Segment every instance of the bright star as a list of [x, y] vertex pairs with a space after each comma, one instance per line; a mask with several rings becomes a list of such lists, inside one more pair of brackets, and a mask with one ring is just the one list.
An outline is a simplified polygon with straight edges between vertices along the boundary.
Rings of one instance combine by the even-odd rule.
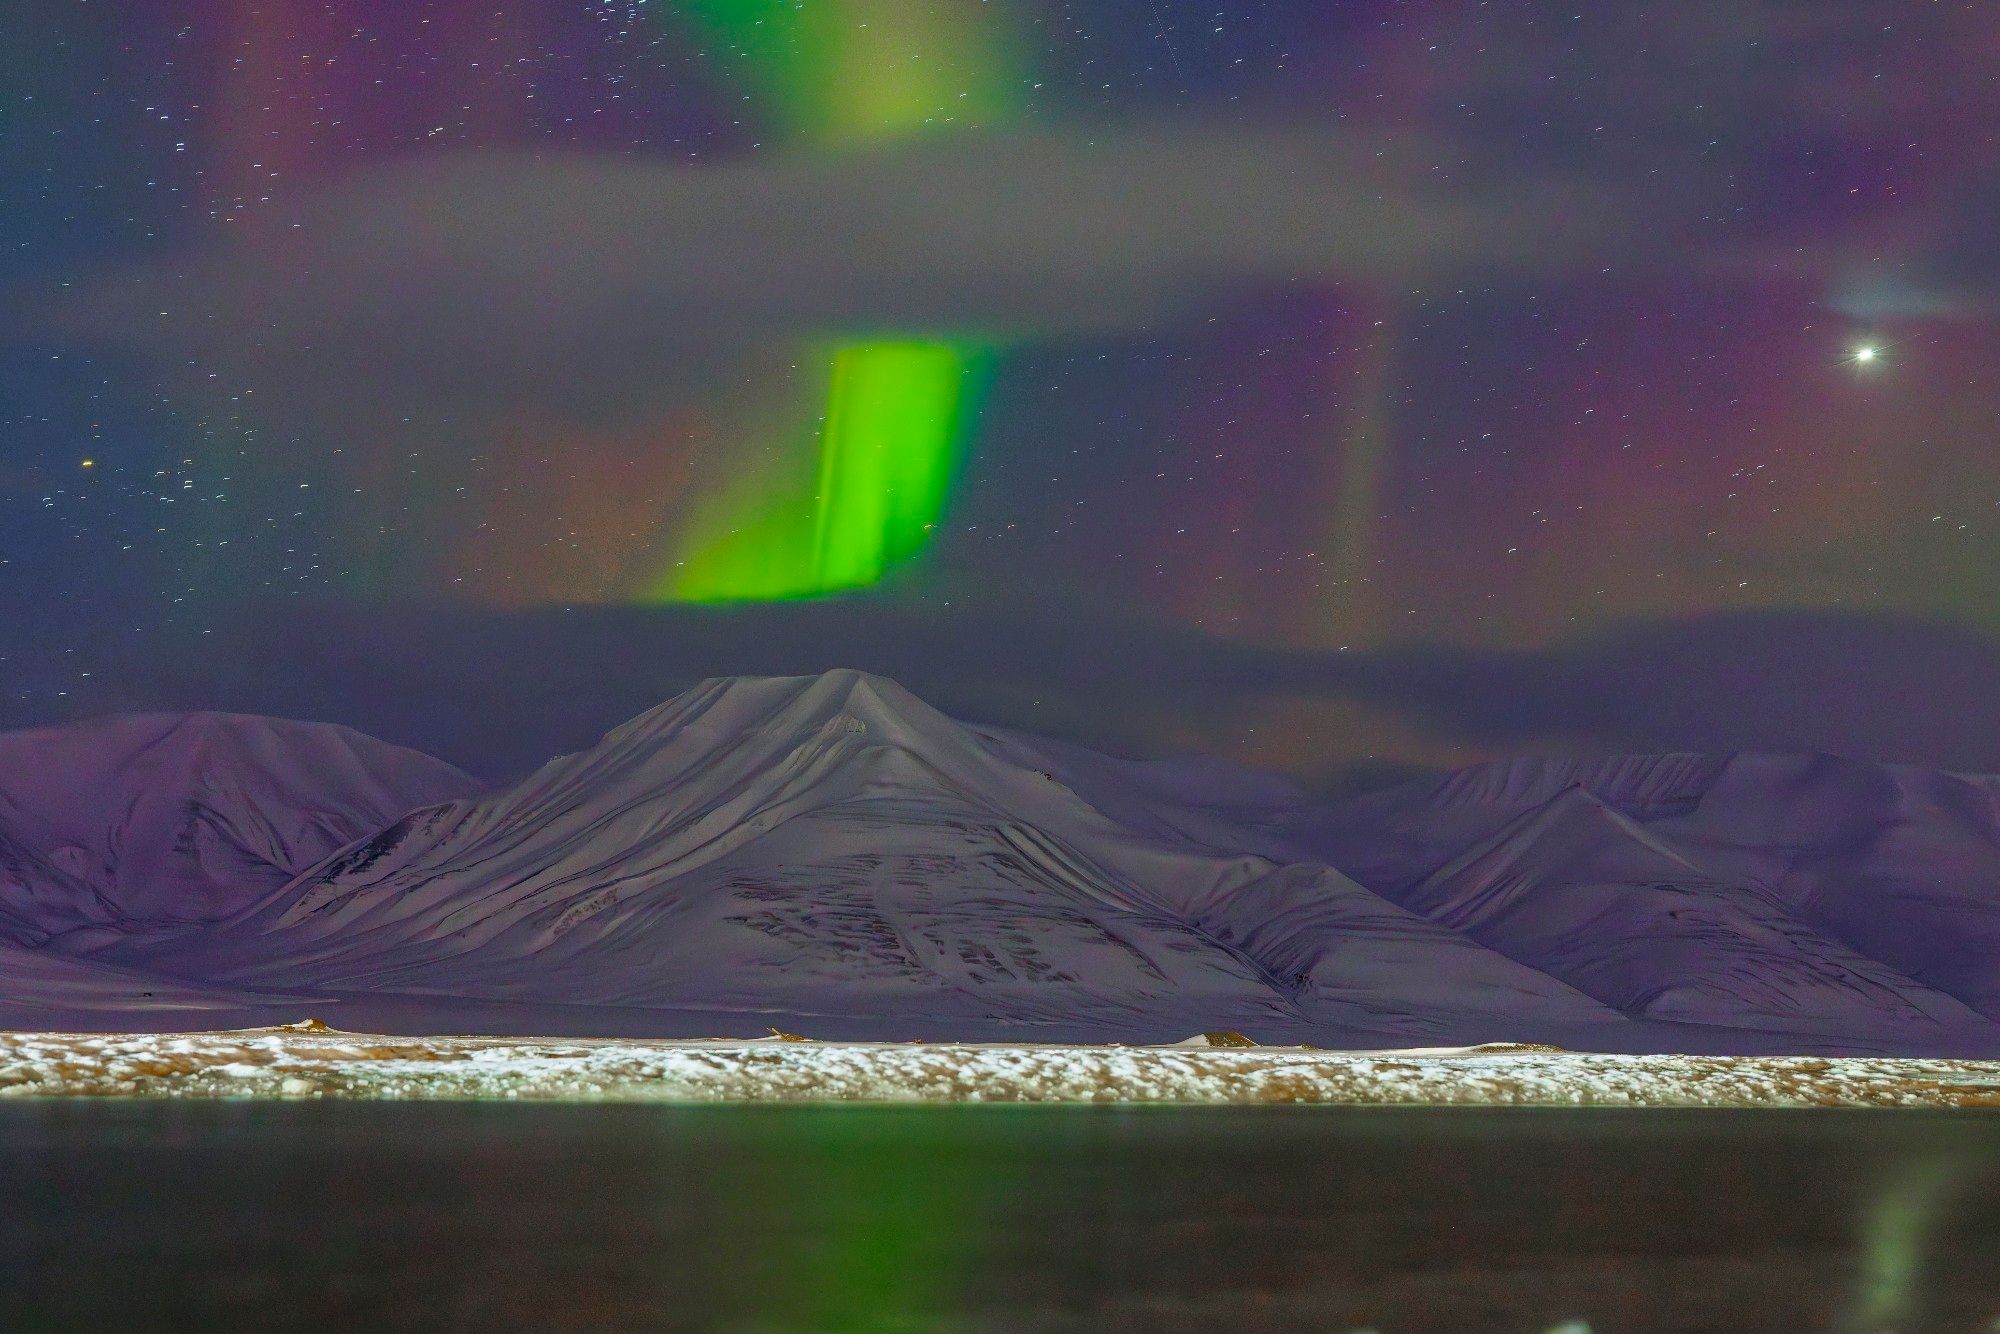
[[1859, 364], [1865, 364], [1875, 361], [1879, 354], [1879, 350], [1871, 345], [1863, 345], [1856, 348], [1853, 354], [1853, 360]]

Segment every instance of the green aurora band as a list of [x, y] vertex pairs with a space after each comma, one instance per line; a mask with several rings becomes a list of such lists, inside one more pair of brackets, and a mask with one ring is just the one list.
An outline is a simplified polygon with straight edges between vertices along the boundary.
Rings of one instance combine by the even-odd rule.
[[972, 416], [986, 356], [963, 345], [926, 342], [871, 342], [839, 345], [832, 354], [826, 414], [819, 432], [817, 477], [802, 476], [790, 486], [755, 472], [742, 487], [713, 496], [688, 531], [689, 550], [658, 591], [669, 600], [707, 602], [801, 598], [872, 585], [899, 562], [920, 553], [942, 515], [959, 462], [965, 422]]
[[[706, 602], [801, 599], [866, 587], [923, 550], [943, 515], [962, 456], [989, 353], [955, 342], [868, 340], [835, 345], [814, 470], [800, 464], [798, 481], [757, 469], [737, 485], [705, 498], [681, 536], [678, 558], [651, 591], [660, 600]], [[954, 125], [992, 123], [1004, 117], [1014, 97], [1016, 64], [995, 29], [996, 8], [973, 0], [944, 0], [921, 6], [893, 0], [696, 0], [679, 9], [723, 49], [716, 53], [735, 75], [779, 107], [778, 125], [793, 144], [833, 150]]]

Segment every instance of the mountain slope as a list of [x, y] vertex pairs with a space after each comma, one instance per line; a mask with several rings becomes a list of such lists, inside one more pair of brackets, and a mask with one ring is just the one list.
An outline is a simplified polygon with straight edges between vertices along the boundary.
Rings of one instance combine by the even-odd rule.
[[0, 1025], [19, 1014], [35, 1027], [48, 1026], [31, 1016], [105, 1012], [154, 1017], [164, 1012], [245, 1009], [272, 1004], [277, 998], [219, 986], [159, 977], [108, 964], [0, 941]]
[[2000, 780], [1828, 757], [1742, 756], [1731, 761], [1694, 811], [1661, 827], [1701, 847], [1713, 864], [1739, 866], [1762, 879], [1793, 912], [1836, 938], [1993, 1018], [2000, 1018]]
[[1325, 866], [1291, 866], [1214, 849], [1161, 825], [1142, 835], [1109, 818], [1047, 771], [1025, 766], [1004, 740], [959, 726], [888, 681], [842, 671], [815, 678], [710, 681], [500, 793], [423, 810], [330, 858], [216, 930], [158, 947], [179, 967], [244, 982], [309, 982], [337, 992], [413, 992], [586, 1004], [852, 1014], [912, 1011], [1028, 1024], [1060, 1020], [1113, 1026], [1143, 1018], [1424, 1037], [1474, 1025], [1618, 1023], [1619, 1016], [1578, 992], [1385, 901]]
[[1720, 878], [1581, 787], [1571, 786], [1528, 812], [1496, 834], [1396, 896], [1403, 904], [1635, 1017], [1775, 1031], [1894, 1032], [1934, 1024], [1967, 1025], [1979, 1020], [1960, 1003], [1834, 941], [1790, 914], [1758, 883]]
[[2000, 780], [1825, 756], [1668, 754], [1591, 761], [1521, 758], [1472, 767], [1436, 781], [1404, 785], [1298, 821], [1287, 836], [1393, 898], [1564, 790], [1576, 786], [1693, 860], [1718, 882], [1758, 886], [1792, 918], [1857, 953], [1990, 1018], [2000, 1019]]
[[129, 716], [0, 734], [0, 907], [11, 892], [17, 901], [40, 900], [35, 924], [46, 933], [131, 919], [185, 921], [225, 915], [355, 838], [380, 828], [412, 807], [475, 793], [480, 785], [449, 765], [336, 726], [223, 714]]

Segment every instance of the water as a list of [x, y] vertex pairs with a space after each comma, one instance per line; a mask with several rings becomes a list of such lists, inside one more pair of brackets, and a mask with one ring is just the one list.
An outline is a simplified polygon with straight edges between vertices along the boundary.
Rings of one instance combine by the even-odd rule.
[[1404, 1330], [1987, 1329], [2000, 1310], [2000, 1118], [1969, 1114], [1005, 1108], [707, 1108], [478, 1104], [188, 1104], [74, 1101], [0, 1106], [0, 1328], [967, 1330]]

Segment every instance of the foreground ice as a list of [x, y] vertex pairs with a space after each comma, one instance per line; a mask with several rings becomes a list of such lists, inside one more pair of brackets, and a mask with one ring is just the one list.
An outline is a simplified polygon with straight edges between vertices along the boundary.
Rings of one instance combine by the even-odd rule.
[[0, 1097], [117, 1096], [198, 1098], [521, 1099], [682, 1102], [984, 1102], [1702, 1107], [2000, 1107], [2000, 1062], [1866, 1058], [1605, 1055], [1511, 1046], [1356, 1052], [1214, 1046], [1202, 1040], [1162, 1047], [834, 1043], [788, 1039], [659, 1041], [386, 1036], [301, 1027], [186, 1034], [0, 1033]]

